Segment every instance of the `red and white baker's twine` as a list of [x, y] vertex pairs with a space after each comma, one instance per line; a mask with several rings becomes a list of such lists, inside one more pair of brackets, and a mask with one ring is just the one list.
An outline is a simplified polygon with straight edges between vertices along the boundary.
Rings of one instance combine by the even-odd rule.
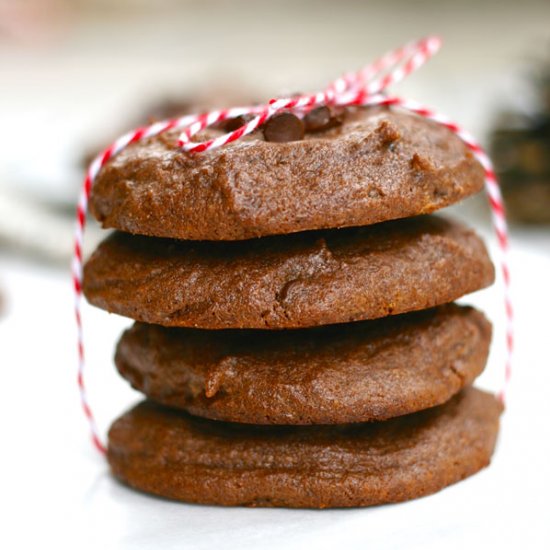
[[[485, 186], [492, 212], [493, 223], [501, 255], [500, 259], [505, 291], [504, 299], [507, 325], [506, 332], [506, 345], [507, 353], [504, 380], [499, 396], [503, 403], [511, 374], [511, 359], [513, 347], [513, 312], [509, 290], [510, 278], [507, 258], [508, 252], [508, 238], [505, 212], [499, 186], [490, 159], [478, 142], [466, 131], [443, 115], [413, 101], [384, 95], [387, 88], [403, 79], [420, 67], [439, 50], [442, 41], [437, 37], [428, 37], [390, 52], [356, 73], [347, 73], [329, 85], [326, 90], [313, 94], [272, 100], [266, 105], [225, 109], [158, 122], [132, 131], [119, 138], [94, 159], [89, 168], [79, 198], [72, 270], [76, 303], [75, 310], [78, 335], [78, 381], [83, 409], [90, 425], [92, 440], [97, 449], [103, 453], [105, 449], [95, 423], [94, 416], [88, 402], [83, 376], [84, 366], [84, 349], [81, 310], [82, 292], [82, 244], [85, 226], [88, 201], [93, 183], [102, 167], [115, 155], [132, 143], [175, 129], [182, 129], [178, 143], [188, 154], [206, 152], [237, 140], [254, 131], [273, 115], [282, 111], [292, 111], [300, 115], [318, 106], [327, 105], [352, 106], [395, 106], [407, 110], [444, 126], [460, 137], [483, 167], [485, 172]], [[236, 130], [211, 140], [203, 142], [191, 141], [196, 134], [210, 125], [243, 115], [253, 115], [252, 119]]]

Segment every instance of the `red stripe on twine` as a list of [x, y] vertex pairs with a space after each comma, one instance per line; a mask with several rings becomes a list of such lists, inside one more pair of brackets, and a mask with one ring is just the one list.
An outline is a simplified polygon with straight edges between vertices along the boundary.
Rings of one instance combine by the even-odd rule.
[[142, 139], [145, 134], [146, 133], [148, 128], [147, 127], [143, 127], [135, 130], [128, 144], [134, 143]]
[[[380, 105], [401, 107], [444, 126], [461, 138], [484, 168], [487, 193], [493, 216], [493, 223], [501, 254], [501, 265], [505, 288], [505, 308], [507, 324], [506, 337], [507, 355], [503, 387], [497, 395], [504, 402], [512, 371], [511, 364], [513, 345], [513, 309], [509, 295], [510, 275], [507, 261], [508, 241], [505, 209], [500, 194], [497, 180], [489, 158], [481, 146], [460, 129], [458, 125], [428, 108], [400, 98], [382, 96], [388, 86], [397, 82], [415, 71], [434, 55], [441, 45], [441, 38], [432, 36], [389, 53], [356, 73], [344, 75], [330, 84], [324, 92], [285, 99], [273, 99], [263, 106], [244, 107], [172, 119], [137, 129], [127, 138], [120, 138], [103, 151], [91, 164], [83, 184], [76, 214], [76, 226], [73, 263], [73, 284], [75, 295], [75, 316], [78, 333], [78, 350], [79, 364], [77, 380], [81, 396], [81, 405], [89, 425], [93, 444], [103, 454], [106, 450], [97, 431], [93, 413], [87, 399], [84, 376], [84, 349], [82, 320], [80, 310], [82, 295], [81, 275], [82, 271], [82, 242], [86, 221], [87, 205], [92, 186], [99, 170], [116, 154], [132, 143], [175, 129], [181, 129], [179, 143], [183, 150], [193, 154], [220, 147], [237, 140], [250, 133], [263, 124], [269, 117], [283, 109], [305, 109], [327, 103], [343, 105]], [[236, 130], [217, 138], [203, 142], [191, 142], [193, 136], [211, 124], [225, 119], [238, 111], [242, 114], [253, 114], [254, 118]]]
[[82, 260], [82, 254], [81, 247], [80, 243], [76, 242], [74, 245], [74, 254], [77, 260], [80, 261]]
[[508, 247], [508, 240], [507, 233], [503, 232], [504, 231], [497, 230], [496, 233], [501, 249], [507, 249]]
[[[102, 153], [101, 162], [101, 167], [103, 167], [111, 157], [115, 148], [115, 144], [113, 144]], [[90, 177], [90, 190], [91, 188], [91, 179]]]
[[509, 285], [510, 281], [510, 274], [509, 269], [507, 265], [503, 265], [502, 268], [502, 269], [504, 280], [507, 286]]
[[504, 214], [504, 209], [502, 203], [496, 200], [492, 197], [489, 194], [488, 199], [492, 210], [497, 212], [501, 215]]
[[92, 180], [89, 174], [87, 174], [84, 183], [84, 190], [87, 197], [88, 197], [91, 191], [92, 184]]
[[489, 179], [495, 182], [496, 183], [497, 182], [497, 178], [495, 173], [493, 169], [490, 167], [485, 169], [487, 179]]
[[77, 220], [79, 224], [79, 225], [83, 226], [85, 223], [85, 218], [86, 214], [84, 210], [80, 207], [78, 207], [77, 212]]
[[[449, 122], [444, 123], [444, 127], [445, 126], [454, 133], [458, 133], [460, 130], [459, 126], [457, 124]], [[481, 150], [480, 148], [476, 146], [476, 151], [474, 152], [478, 152]], [[426, 112], [429, 113], [429, 111]]]
[[78, 296], [80, 296], [82, 292], [80, 280], [78, 278], [74, 277], [73, 280], [73, 284], [75, 292]]
[[107, 449], [99, 438], [99, 437], [96, 433], [92, 432], [91, 436], [92, 442], [95, 447], [98, 451], [100, 453], [105, 456], [107, 452]]

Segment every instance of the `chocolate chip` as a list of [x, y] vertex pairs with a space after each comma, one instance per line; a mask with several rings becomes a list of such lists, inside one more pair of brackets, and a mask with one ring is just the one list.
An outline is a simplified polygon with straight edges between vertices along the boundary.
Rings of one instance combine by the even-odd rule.
[[325, 128], [329, 124], [330, 120], [330, 110], [325, 106], [319, 107], [312, 110], [304, 117], [304, 121], [307, 131], [311, 132], [318, 131]]
[[263, 128], [263, 133], [266, 141], [279, 143], [300, 140], [304, 138], [305, 129], [303, 121], [291, 113], [285, 112], [273, 116], [266, 122]]
[[245, 114], [234, 118], [228, 119], [223, 123], [222, 127], [223, 131], [228, 132], [232, 132], [238, 129], [245, 124], [254, 118], [254, 115], [250, 114]]
[[326, 130], [341, 125], [344, 119], [345, 114], [345, 110], [343, 107], [333, 106], [323, 106], [311, 110], [304, 118], [305, 127], [307, 132], [316, 132]]

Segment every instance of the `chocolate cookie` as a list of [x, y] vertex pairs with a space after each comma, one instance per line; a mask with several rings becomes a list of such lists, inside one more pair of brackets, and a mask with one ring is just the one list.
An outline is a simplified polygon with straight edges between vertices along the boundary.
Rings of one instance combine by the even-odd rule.
[[422, 410], [445, 402], [482, 372], [486, 362], [491, 336], [491, 326], [481, 312], [452, 304], [434, 309], [371, 321], [292, 331], [208, 331], [192, 329], [163, 328], [155, 325], [137, 324], [125, 333], [118, 344], [115, 362], [120, 373], [138, 390], [159, 403], [185, 409], [192, 414], [225, 421], [261, 424], [336, 424], [385, 419]]
[[92, 255], [84, 269], [84, 291], [91, 304], [140, 321], [168, 326], [182, 326], [212, 329], [229, 328], [297, 328], [375, 318], [427, 308], [449, 302], [492, 283], [494, 270], [482, 241], [472, 231], [457, 223], [434, 216], [424, 216], [359, 228], [305, 233], [236, 242], [196, 242], [167, 240], [116, 233], [107, 238]]
[[[411, 114], [379, 108], [355, 108], [340, 116], [343, 122], [336, 125], [327, 124], [319, 131], [318, 124], [301, 139], [302, 133], [288, 132], [288, 128], [276, 128], [275, 137], [296, 140], [284, 143], [266, 141], [264, 137], [270, 127], [222, 148], [202, 154], [186, 154], [177, 145], [177, 132], [135, 143], [119, 154], [102, 169], [92, 191], [90, 209], [103, 226], [150, 236], [203, 240], [232, 240], [317, 229], [366, 225], [431, 212], [454, 203], [483, 189], [483, 169], [460, 139], [442, 126]], [[201, 140], [220, 135], [221, 130], [208, 130], [196, 137]], [[304, 124], [305, 129], [312, 128], [311, 124]]]
[[476, 472], [489, 464], [497, 436], [501, 404], [490, 394], [469, 387], [442, 406], [383, 422], [334, 426], [257, 426], [225, 423], [202, 419], [146, 401], [129, 411], [114, 423], [109, 432], [108, 457], [113, 473], [124, 482], [140, 490], [169, 498], [198, 503], [228, 505], [304, 507], [316, 508], [362, 506], [403, 501], [433, 493]]

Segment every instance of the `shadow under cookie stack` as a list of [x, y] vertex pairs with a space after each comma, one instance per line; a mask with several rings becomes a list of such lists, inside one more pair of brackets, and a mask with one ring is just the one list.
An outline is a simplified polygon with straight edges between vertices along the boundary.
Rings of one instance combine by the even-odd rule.
[[[443, 127], [414, 115], [386, 109], [319, 107], [301, 119], [287, 112], [273, 117], [256, 133], [219, 149], [189, 156], [178, 148], [176, 132], [131, 144], [102, 169], [91, 193], [91, 210], [104, 227], [117, 229], [94, 252], [84, 269], [84, 294], [93, 305], [138, 321], [120, 339], [114, 360], [121, 375], [148, 398], [114, 422], [109, 433], [108, 458], [114, 475], [130, 486], [149, 493], [188, 502], [227, 505], [305, 507], [316, 508], [362, 506], [401, 501], [433, 493], [488, 466], [495, 445], [501, 407], [495, 396], [470, 387], [486, 365], [492, 326], [478, 310], [451, 302], [493, 283], [494, 270], [484, 245], [474, 232], [457, 222], [429, 214], [483, 189], [483, 170], [458, 137]], [[222, 134], [224, 128], [202, 131], [198, 141]]]

